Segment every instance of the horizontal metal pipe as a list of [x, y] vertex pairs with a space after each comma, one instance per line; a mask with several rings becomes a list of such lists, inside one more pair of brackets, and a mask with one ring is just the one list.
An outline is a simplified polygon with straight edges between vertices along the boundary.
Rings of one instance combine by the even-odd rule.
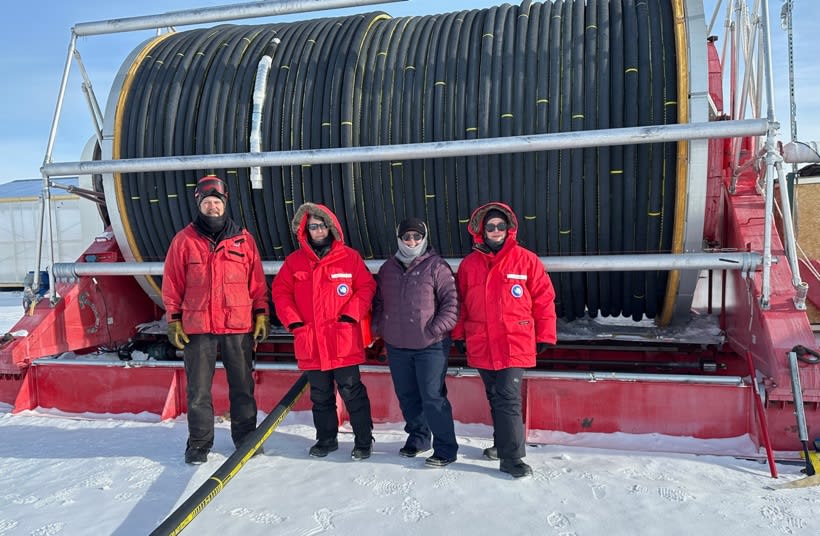
[[406, 144], [251, 153], [233, 153], [214, 155], [197, 155], [54, 163], [44, 165], [40, 170], [48, 176], [97, 174], [101, 173], [160, 172], [164, 171], [265, 166], [281, 166], [437, 158], [460, 156], [530, 152], [575, 148], [666, 142], [685, 140], [761, 135], [766, 133], [768, 124], [764, 118], [747, 120], [647, 126], [464, 140], [444, 141]]
[[[741, 377], [733, 376], [707, 376], [672, 374], [626, 373], [604, 372], [567, 372], [527, 370], [524, 378], [535, 379], [578, 380], [590, 382], [609, 381], [672, 383], [741, 386], [745, 385]], [[183, 361], [115, 361], [105, 362], [98, 360], [88, 360], [78, 359], [64, 360], [49, 358], [42, 358], [34, 361], [31, 365], [38, 366], [60, 365], [67, 366], [93, 366], [135, 368], [145, 367], [152, 368], [184, 368]], [[256, 370], [281, 371], [300, 371], [295, 363], [263, 363], [257, 362], [255, 366]], [[448, 375], [454, 377], [478, 377], [477, 369], [462, 367], [449, 367]], [[390, 374], [389, 366], [363, 365], [359, 368], [364, 372]], [[222, 368], [223, 364], [219, 361], [216, 368]]]
[[352, 7], [402, 1], [407, 0], [285, 0], [273, 1], [269, 0], [242, 4], [196, 9], [174, 11], [161, 14], [79, 23], [73, 27], [73, 33], [77, 36], [99, 35], [194, 24], [202, 24], [221, 21], [255, 18], [260, 17]]
[[[573, 256], [540, 257], [541, 261], [549, 272], [578, 272], [597, 271], [601, 272], [622, 271], [667, 270], [737, 270], [748, 272], [758, 269], [762, 262], [762, 254], [747, 253], [709, 253]], [[86, 262], [82, 263], [53, 263], [54, 277], [63, 278], [98, 276], [162, 276], [164, 267], [164, 262], [129, 262], [107, 263]], [[270, 275], [277, 274], [282, 265], [282, 261], [266, 261], [262, 263], [265, 274]], [[385, 260], [367, 260], [365, 262], [371, 272], [376, 273]], [[453, 270], [457, 270], [462, 258], [446, 258]]]

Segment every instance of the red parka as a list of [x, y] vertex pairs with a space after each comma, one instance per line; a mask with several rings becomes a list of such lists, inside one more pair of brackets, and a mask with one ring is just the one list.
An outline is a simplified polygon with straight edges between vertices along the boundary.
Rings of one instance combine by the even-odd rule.
[[[456, 278], [461, 304], [459, 319], [452, 333], [453, 340], [466, 340], [468, 366], [492, 370], [514, 367], [535, 367], [536, 342], [544, 342], [554, 344], [556, 340], [556, 317], [554, 305], [555, 294], [551, 281], [538, 257], [517, 243], [517, 219], [510, 207], [501, 203], [489, 203], [475, 210], [468, 223], [468, 229], [474, 240], [474, 249], [460, 264]], [[484, 217], [491, 208], [506, 213], [510, 225], [504, 245], [496, 255], [490, 252], [483, 241]]]
[[183, 329], [188, 334], [235, 334], [252, 332], [255, 314], [268, 314], [267, 287], [260, 257], [255, 240], [250, 233], [229, 219], [222, 239], [217, 243], [198, 232], [193, 224], [188, 225], [176, 234], [169, 247], [165, 260], [162, 285], [162, 295], [168, 321], [181, 320]]
[[[361, 321], [369, 321], [372, 300], [376, 289], [376, 283], [358, 252], [344, 244], [342, 232], [336, 217], [326, 206], [305, 202], [294, 216], [292, 227], [301, 248], [288, 255], [273, 282], [271, 289], [276, 315], [285, 327], [298, 322], [305, 324], [293, 331], [296, 358], [300, 369], [325, 371], [363, 363], [365, 359]], [[328, 252], [320, 259], [308, 243], [307, 219], [312, 215], [326, 222], [334, 239]], [[354, 319], [357, 324], [338, 321], [343, 314]]]

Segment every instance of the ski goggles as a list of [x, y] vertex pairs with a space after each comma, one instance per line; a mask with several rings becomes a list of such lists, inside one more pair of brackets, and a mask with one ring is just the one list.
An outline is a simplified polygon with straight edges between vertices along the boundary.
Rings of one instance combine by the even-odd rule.
[[195, 198], [200, 199], [214, 195], [223, 198], [227, 198], [227, 190], [225, 182], [217, 176], [205, 176], [198, 181], [195, 191]]

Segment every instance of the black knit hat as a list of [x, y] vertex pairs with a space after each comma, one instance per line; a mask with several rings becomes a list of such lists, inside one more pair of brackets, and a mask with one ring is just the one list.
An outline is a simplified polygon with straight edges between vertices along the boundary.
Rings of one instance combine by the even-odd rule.
[[491, 208], [493, 209], [488, 210], [483, 219], [482, 223], [484, 224], [488, 221], [493, 218], [500, 218], [508, 224], [510, 223], [507, 214], [500, 210], [495, 208]]
[[406, 232], [411, 231], [415, 231], [421, 234], [423, 238], [426, 234], [426, 227], [423, 221], [418, 218], [412, 217], [406, 219], [401, 222], [398, 228], [397, 235], [399, 237], [403, 236]]

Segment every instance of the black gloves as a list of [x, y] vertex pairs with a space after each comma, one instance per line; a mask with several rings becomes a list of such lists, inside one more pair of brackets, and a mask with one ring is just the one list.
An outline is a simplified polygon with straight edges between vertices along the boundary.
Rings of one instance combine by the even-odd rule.
[[304, 324], [303, 322], [293, 322], [287, 326], [288, 330], [292, 332], [296, 329], [305, 325]]
[[554, 346], [553, 344], [545, 342], [537, 342], [536, 345], [536, 354], [540, 354], [542, 353], [552, 346]]
[[452, 343], [454, 347], [455, 347], [459, 354], [466, 355], [466, 342], [463, 340], [453, 340]]
[[357, 323], [355, 319], [347, 315], [342, 314], [339, 319], [339, 322], [349, 323], [353, 324]]

